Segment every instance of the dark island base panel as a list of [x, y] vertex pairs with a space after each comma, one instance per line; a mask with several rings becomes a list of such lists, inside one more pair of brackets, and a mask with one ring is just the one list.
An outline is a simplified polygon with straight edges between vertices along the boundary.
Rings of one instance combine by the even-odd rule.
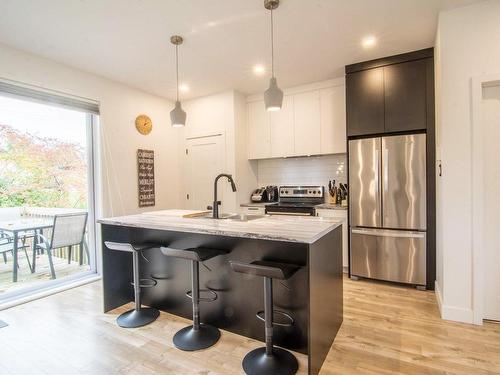
[[[102, 224], [102, 240], [133, 243], [150, 242], [181, 249], [200, 247], [223, 249], [228, 253], [205, 262], [211, 271], [200, 265], [200, 288], [216, 291], [218, 295], [217, 301], [201, 304], [201, 321], [240, 335], [264, 341], [264, 324], [254, 315], [264, 307], [264, 278], [232, 272], [228, 260], [249, 262], [259, 259], [298, 264], [303, 267], [287, 281], [274, 280], [273, 287], [274, 308], [289, 313], [295, 321], [292, 327], [275, 326], [274, 341], [276, 345], [309, 355], [309, 374], [317, 374], [342, 322], [342, 282], [341, 227], [337, 228], [312, 244], [263, 240], [157, 230], [108, 225]], [[192, 319], [192, 304], [186, 294], [191, 284], [191, 265], [189, 261], [164, 256], [158, 248], [143, 252], [148, 261], [139, 256], [141, 278], [156, 278], [157, 286], [142, 289], [142, 303], [188, 319]], [[103, 242], [103, 277], [104, 311], [109, 311], [133, 300], [133, 289], [130, 283], [132, 278], [132, 254], [106, 249]]]

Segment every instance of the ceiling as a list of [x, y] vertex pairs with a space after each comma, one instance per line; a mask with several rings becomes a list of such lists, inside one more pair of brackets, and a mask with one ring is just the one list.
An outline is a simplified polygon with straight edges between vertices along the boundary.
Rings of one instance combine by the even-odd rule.
[[[44, 1], [22, 0], [0, 0], [0, 42], [167, 98], [175, 98], [175, 70], [174, 49], [169, 40], [170, 34], [184, 35], [185, 42], [180, 49], [180, 79], [191, 87], [182, 97], [192, 98], [233, 88], [247, 94], [262, 92], [268, 84], [268, 74], [258, 77], [254, 75], [252, 67], [258, 63], [270, 66], [269, 12], [263, 8], [263, 0], [54, 0]], [[275, 12], [275, 57], [276, 75], [281, 88], [342, 76], [344, 65], [352, 63], [433, 46], [439, 11], [467, 5], [478, 0], [281, 0], [281, 5]], [[377, 44], [369, 50], [361, 46], [362, 38], [370, 34], [377, 38]]]

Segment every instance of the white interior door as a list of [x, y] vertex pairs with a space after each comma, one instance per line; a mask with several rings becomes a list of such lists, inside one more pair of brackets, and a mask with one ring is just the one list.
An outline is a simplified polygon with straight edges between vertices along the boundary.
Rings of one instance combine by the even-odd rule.
[[[224, 135], [217, 135], [215, 136], [199, 137], [187, 140], [187, 161], [186, 166], [187, 170], [187, 174], [186, 178], [187, 182], [186, 208], [196, 210], [205, 210], [208, 205], [212, 205], [213, 199], [213, 185], [215, 177], [224, 171], [225, 150]], [[223, 198], [224, 194], [224, 188], [221, 183], [219, 187], [218, 199], [224, 202]]]
[[483, 173], [484, 179], [483, 183], [485, 193], [483, 200], [484, 204], [483, 211], [484, 215], [483, 222], [483, 240], [485, 257], [484, 262], [485, 271], [484, 276], [485, 291], [484, 296], [484, 318], [487, 319], [500, 321], [500, 274], [499, 270], [500, 260], [500, 233], [498, 227], [500, 220], [500, 155], [498, 151], [500, 143], [500, 85], [483, 88], [483, 100], [481, 106], [481, 112], [483, 128], [483, 152], [484, 168]]

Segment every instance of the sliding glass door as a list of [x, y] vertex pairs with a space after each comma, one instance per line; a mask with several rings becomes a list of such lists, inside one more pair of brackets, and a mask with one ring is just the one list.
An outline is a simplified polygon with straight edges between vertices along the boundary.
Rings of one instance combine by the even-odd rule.
[[95, 155], [96, 127], [98, 115], [77, 107], [73, 108], [66, 101], [63, 107], [44, 92], [49, 99], [45, 102], [43, 97], [3, 95], [0, 85], [0, 302], [30, 293], [57, 286], [64, 283], [96, 273], [95, 238]]

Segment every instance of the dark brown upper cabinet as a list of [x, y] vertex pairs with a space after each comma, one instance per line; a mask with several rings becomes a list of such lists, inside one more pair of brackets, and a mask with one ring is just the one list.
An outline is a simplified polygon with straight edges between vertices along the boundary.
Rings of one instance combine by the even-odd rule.
[[353, 136], [380, 133], [384, 132], [384, 82], [383, 67], [361, 71], [349, 74], [346, 80], [347, 130], [347, 136]]
[[384, 106], [385, 112], [385, 132], [394, 132], [426, 129], [426, 60], [418, 60], [410, 62], [391, 65], [384, 67], [384, 80], [385, 102]]
[[422, 50], [346, 66], [346, 100], [347, 132], [348, 137], [425, 130], [433, 119], [434, 91], [433, 48]]

